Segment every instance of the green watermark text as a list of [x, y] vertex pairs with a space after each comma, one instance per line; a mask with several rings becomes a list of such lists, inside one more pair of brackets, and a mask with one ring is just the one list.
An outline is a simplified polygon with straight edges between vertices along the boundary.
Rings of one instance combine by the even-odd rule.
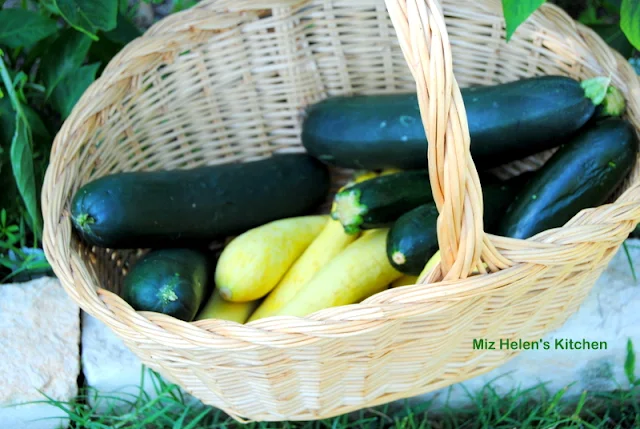
[[608, 346], [606, 341], [595, 341], [584, 339], [578, 339], [560, 338], [552, 340], [546, 340], [542, 339], [535, 341], [530, 341], [506, 339], [490, 340], [486, 339], [473, 339], [473, 349], [476, 350], [564, 350], [606, 350]]

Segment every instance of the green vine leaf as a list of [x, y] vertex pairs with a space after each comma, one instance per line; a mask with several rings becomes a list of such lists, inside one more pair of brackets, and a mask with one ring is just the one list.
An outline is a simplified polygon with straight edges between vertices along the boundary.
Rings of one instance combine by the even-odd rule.
[[618, 24], [594, 24], [589, 26], [599, 34], [606, 43], [622, 54], [625, 58], [629, 58], [633, 53], [633, 47], [630, 43]]
[[60, 82], [52, 93], [51, 98], [51, 104], [61, 115], [63, 120], [69, 116], [73, 108], [84, 92], [95, 79], [100, 63], [93, 64], [81, 67], [70, 73]]
[[42, 59], [40, 70], [41, 76], [46, 88], [45, 97], [50, 97], [58, 84], [67, 76], [78, 69], [83, 63], [91, 45], [91, 39], [85, 35], [72, 29], [66, 29], [56, 41], [55, 46], [50, 49]]
[[506, 39], [509, 41], [519, 26], [527, 20], [533, 12], [535, 12], [546, 0], [502, 0], [504, 17], [506, 22]]
[[0, 11], [0, 44], [13, 48], [25, 46], [31, 46], [37, 42], [51, 35], [57, 31], [57, 26], [55, 21], [50, 19], [35, 12], [22, 9], [4, 9]]
[[96, 32], [101, 31], [110, 31], [116, 27], [116, 19], [118, 7], [118, 0], [55, 0], [55, 4], [63, 17], [73, 28], [86, 34], [93, 39], [97, 40]]
[[636, 49], [640, 49], [640, 1], [636, 0], [623, 0], [621, 7], [621, 18], [620, 25], [623, 32], [631, 43]]
[[15, 180], [19, 191], [29, 215], [34, 232], [37, 237], [41, 237], [42, 227], [42, 218], [39, 210], [38, 195], [36, 184], [30, 129], [26, 120], [18, 114], [16, 117], [16, 130], [12, 141], [10, 157]]

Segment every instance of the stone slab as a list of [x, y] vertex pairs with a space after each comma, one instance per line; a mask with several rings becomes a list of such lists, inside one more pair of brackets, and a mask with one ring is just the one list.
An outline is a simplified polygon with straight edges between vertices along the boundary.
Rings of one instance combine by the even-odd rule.
[[[19, 405], [45, 399], [41, 392], [55, 400], [68, 401], [77, 396], [77, 381], [80, 369], [79, 356], [80, 322], [78, 306], [67, 296], [56, 278], [45, 277], [26, 283], [0, 285], [0, 421], [3, 427], [15, 429], [44, 429], [57, 428], [65, 422], [55, 417], [65, 417], [59, 409], [47, 404]], [[40, 418], [55, 418], [46, 420]]]

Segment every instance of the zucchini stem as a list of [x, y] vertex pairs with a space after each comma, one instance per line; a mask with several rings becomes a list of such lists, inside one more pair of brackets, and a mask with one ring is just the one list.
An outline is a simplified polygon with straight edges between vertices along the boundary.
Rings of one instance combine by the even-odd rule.
[[399, 251], [395, 251], [394, 253], [393, 251], [392, 258], [393, 262], [398, 265], [402, 265], [406, 263], [406, 259], [405, 255], [401, 252]]
[[624, 97], [620, 90], [613, 86], [608, 86], [607, 93], [602, 104], [603, 110], [602, 108], [601, 116], [621, 117], [626, 109], [626, 102]]
[[367, 207], [359, 202], [361, 193], [359, 189], [345, 189], [336, 195], [332, 209], [331, 216], [334, 220], [340, 221], [346, 233], [351, 235], [360, 232], [360, 226], [363, 222], [363, 218], [362, 215], [367, 212]]
[[159, 301], [165, 306], [179, 299], [176, 293], [176, 288], [179, 283], [179, 276], [177, 273], [174, 278], [173, 278], [166, 284], [161, 287], [157, 294]]
[[611, 83], [611, 77], [595, 77], [597, 78], [588, 79], [581, 82], [581, 86], [584, 90], [585, 96], [591, 100], [595, 106], [601, 105], [604, 101]]
[[89, 225], [95, 224], [96, 220], [93, 217], [86, 213], [82, 213], [77, 217], [76, 222], [81, 229], [86, 230]]

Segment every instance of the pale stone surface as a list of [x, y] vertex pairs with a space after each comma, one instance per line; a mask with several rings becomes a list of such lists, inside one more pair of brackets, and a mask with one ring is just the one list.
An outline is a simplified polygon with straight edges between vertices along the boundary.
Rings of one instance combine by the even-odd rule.
[[[118, 337], [103, 322], [82, 311], [82, 366], [87, 384], [101, 394], [116, 393], [129, 401], [140, 393], [141, 379], [143, 368], [140, 359], [125, 346], [122, 340]], [[151, 399], [157, 396], [153, 382], [148, 371], [145, 371], [143, 389]], [[100, 410], [104, 410], [107, 404], [91, 402]], [[124, 407], [125, 403], [120, 404], [110, 404], [118, 408]], [[189, 396], [184, 391], [184, 396]]]
[[69, 401], [77, 395], [77, 380], [79, 373], [79, 344], [80, 332], [79, 308], [66, 294], [57, 279], [44, 277], [28, 283], [0, 285], [0, 426], [15, 429], [41, 429], [58, 428], [62, 423], [60, 419], [38, 420], [63, 416], [60, 410], [50, 405], [16, 405], [45, 399], [39, 391], [56, 400]]
[[[436, 408], [447, 402], [452, 407], [464, 406], [471, 402], [463, 386], [471, 393], [480, 391], [488, 382], [498, 393], [503, 394], [517, 388], [526, 389], [544, 383], [547, 390], [552, 393], [568, 387], [565, 397], [568, 401], [585, 391], [611, 391], [620, 387], [629, 388], [624, 371], [627, 340], [632, 339], [636, 353], [640, 355], [640, 281], [634, 281], [625, 251], [621, 248], [594, 286], [591, 292], [579, 309], [562, 327], [543, 338], [551, 343], [549, 350], [526, 350], [504, 365], [490, 372], [454, 386], [414, 398], [411, 402], [432, 400]], [[584, 339], [591, 341], [607, 341], [607, 350], [563, 350], [555, 348], [555, 339]], [[640, 240], [629, 239], [627, 246], [638, 275], [640, 276]], [[636, 367], [636, 377], [640, 377], [640, 361]]]

